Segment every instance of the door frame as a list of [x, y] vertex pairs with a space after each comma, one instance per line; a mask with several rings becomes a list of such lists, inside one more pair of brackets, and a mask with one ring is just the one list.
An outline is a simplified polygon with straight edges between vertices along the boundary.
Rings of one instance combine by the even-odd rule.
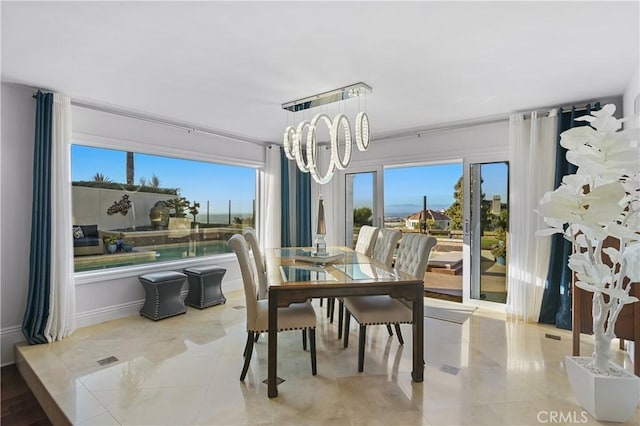
[[342, 220], [339, 220], [339, 240], [343, 244], [348, 246], [346, 239], [346, 199], [347, 195], [346, 188], [346, 174], [371, 173], [375, 173], [376, 178], [373, 183], [373, 226], [384, 227], [384, 209], [383, 180], [383, 172], [384, 170], [382, 165], [375, 165], [373, 166], [366, 166], [354, 167], [350, 166], [347, 170], [340, 172], [337, 177], [340, 190], [344, 197], [339, 204], [339, 209], [338, 213]]
[[[509, 155], [508, 150], [480, 154], [468, 155], [463, 158], [463, 177], [464, 181], [463, 192], [463, 303], [479, 307], [484, 309], [506, 313], [507, 304], [500, 303], [471, 298], [472, 274], [473, 273], [471, 259], [471, 190], [470, 186], [471, 178], [471, 164], [482, 163], [509, 162]], [[508, 273], [507, 275], [507, 290], [508, 288]], [[509, 177], [512, 175], [510, 170]]]

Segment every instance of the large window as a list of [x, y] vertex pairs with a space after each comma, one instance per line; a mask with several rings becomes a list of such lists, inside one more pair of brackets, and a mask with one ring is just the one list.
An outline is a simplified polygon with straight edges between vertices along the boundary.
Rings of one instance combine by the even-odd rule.
[[255, 224], [256, 169], [250, 168], [78, 145], [73, 145], [71, 151], [74, 258], [75, 272], [118, 267], [212, 255], [229, 252], [226, 242], [231, 235]]

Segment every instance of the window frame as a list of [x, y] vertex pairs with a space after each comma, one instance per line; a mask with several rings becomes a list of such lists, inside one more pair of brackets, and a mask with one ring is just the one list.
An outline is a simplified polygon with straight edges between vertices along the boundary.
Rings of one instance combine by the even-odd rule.
[[[179, 148], [163, 145], [156, 145], [137, 141], [112, 138], [77, 132], [73, 132], [67, 151], [70, 167], [74, 167], [71, 163], [71, 145], [78, 145], [106, 149], [134, 152], [144, 154], [169, 157], [192, 161], [198, 161], [250, 168], [254, 169], [255, 175], [255, 194], [256, 206], [260, 206], [259, 201], [261, 196], [259, 192], [258, 179], [260, 171], [264, 168], [264, 163], [240, 158], [232, 157], [186, 148]], [[101, 281], [110, 281], [116, 279], [129, 278], [160, 269], [164, 270], [181, 269], [188, 267], [197, 266], [215, 259], [221, 263], [227, 263], [235, 259], [233, 252], [208, 256], [203, 256], [162, 262], [87, 271], [73, 272], [74, 279], [76, 285], [83, 285]], [[260, 227], [261, 212], [256, 208], [255, 219], [256, 228]], [[65, 184], [72, 186], [71, 173], [66, 178]], [[69, 233], [73, 231], [69, 229], [64, 231]], [[69, 254], [73, 255], [72, 249]]]

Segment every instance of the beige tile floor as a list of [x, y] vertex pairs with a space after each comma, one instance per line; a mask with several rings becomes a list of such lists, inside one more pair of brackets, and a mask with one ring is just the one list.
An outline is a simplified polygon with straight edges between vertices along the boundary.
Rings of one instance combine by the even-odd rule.
[[[302, 351], [300, 332], [281, 333], [279, 337], [279, 376], [286, 380], [279, 387], [279, 398], [269, 399], [264, 381], [266, 377], [266, 335], [256, 344], [248, 375], [244, 383], [239, 381], [245, 337], [243, 292], [227, 293], [227, 304], [200, 310], [189, 308], [187, 314], [156, 322], [135, 316], [80, 329], [64, 341], [46, 345], [17, 347], [18, 366], [56, 424], [101, 425], [238, 425], [246, 424], [443, 425], [526, 425], [551, 424], [552, 413], [575, 419], [577, 424], [599, 424], [588, 415], [585, 422], [567, 381], [563, 360], [571, 351], [571, 333], [553, 327], [505, 320], [499, 314], [478, 310], [463, 325], [425, 318], [425, 379], [423, 383], [411, 383], [411, 326], [402, 326], [406, 344], [399, 347], [396, 337], [390, 338], [384, 327], [372, 327], [368, 330], [364, 373], [357, 373], [357, 324], [352, 324], [351, 346], [345, 350], [337, 339], [337, 324], [329, 324], [315, 300], [319, 320], [317, 335], [318, 376], [311, 376], [309, 354]], [[96, 361], [113, 355], [119, 360], [103, 367]], [[616, 362], [628, 364], [628, 356], [615, 349]], [[583, 352], [591, 352], [590, 336], [583, 336]], [[640, 425], [640, 409], [627, 424]], [[545, 332], [560, 336], [561, 341], [545, 338]]]

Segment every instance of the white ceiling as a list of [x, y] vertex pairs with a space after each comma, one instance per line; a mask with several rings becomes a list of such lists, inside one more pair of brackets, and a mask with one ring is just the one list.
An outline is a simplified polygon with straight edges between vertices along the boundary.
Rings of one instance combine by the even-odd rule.
[[[271, 2], [129, 2], [13, 3], [2, 1], [2, 80], [63, 92], [79, 100], [167, 118], [226, 132], [251, 140], [280, 142], [285, 124], [294, 122], [293, 114], [282, 110], [279, 104], [361, 81], [374, 87], [366, 102], [374, 137], [450, 122], [505, 114], [517, 111], [622, 94], [639, 62], [639, 2], [619, 2]], [[328, 110], [346, 109], [351, 119], [358, 108], [357, 99]]]

